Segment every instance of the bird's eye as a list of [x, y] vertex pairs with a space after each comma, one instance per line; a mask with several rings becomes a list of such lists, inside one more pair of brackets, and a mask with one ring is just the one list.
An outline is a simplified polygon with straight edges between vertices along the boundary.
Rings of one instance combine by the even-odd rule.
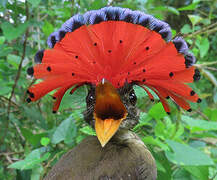
[[94, 92], [90, 90], [88, 93], [88, 94], [86, 98], [86, 100], [87, 106], [93, 105], [93, 104], [95, 101], [95, 92]]
[[137, 101], [137, 97], [133, 89], [129, 94], [129, 99], [132, 105], [135, 105]]

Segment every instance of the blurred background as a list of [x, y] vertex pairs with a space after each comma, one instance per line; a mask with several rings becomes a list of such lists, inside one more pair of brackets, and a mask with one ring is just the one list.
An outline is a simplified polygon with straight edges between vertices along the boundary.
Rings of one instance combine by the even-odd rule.
[[158, 180], [217, 180], [217, 53], [217, 0], [164, 0], [160, 1], [156, 0], [71, 0], [0, 0], [0, 180], [20, 179], [25, 180], [40, 180], [63, 154], [75, 146], [84, 138], [89, 135], [95, 135], [94, 131], [84, 123], [82, 113], [85, 108], [86, 87], [81, 87], [72, 95], [66, 92], [58, 114], [52, 114], [52, 99], [50, 95], [46, 95], [43, 99], [35, 103], [26, 104], [26, 89], [36, 81], [26, 75], [26, 69], [33, 65], [34, 54], [39, 50], [47, 47], [46, 40], [50, 33], [60, 28], [61, 24], [76, 13], [83, 13], [92, 9], [98, 9], [107, 5], [125, 7], [143, 11], [169, 23], [172, 28], [173, 36], [180, 35], [185, 38], [191, 50], [197, 58], [197, 66], [200, 70], [202, 75], [201, 80], [192, 85], [193, 89], [199, 94], [203, 101], [199, 104], [192, 104], [193, 111], [189, 113], [178, 108], [171, 102], [172, 112], [170, 116], [166, 114], [157, 99], [154, 104], [149, 100], [146, 93], [139, 88], [135, 88], [138, 99], [137, 105], [141, 112], [140, 123], [133, 129], [148, 147], [156, 160], [158, 172]]

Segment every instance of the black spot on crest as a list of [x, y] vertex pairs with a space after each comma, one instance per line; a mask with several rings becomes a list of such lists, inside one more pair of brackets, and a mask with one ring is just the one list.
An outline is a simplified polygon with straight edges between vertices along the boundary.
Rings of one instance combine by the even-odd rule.
[[191, 96], [195, 95], [195, 91], [194, 93], [193, 89], [190, 93]]
[[195, 69], [195, 72], [193, 76], [194, 81], [196, 81], [200, 80], [200, 71], [197, 69]]
[[51, 72], [51, 67], [49, 65], [47, 68], [47, 71]]
[[170, 72], [169, 75], [171, 77], [174, 75], [173, 72]]
[[197, 103], [201, 103], [203, 101], [199, 98], [198, 97]]
[[30, 92], [29, 92], [29, 96], [32, 98], [36, 97], [34, 95], [34, 93]]
[[192, 111], [192, 110], [191, 108], [186, 111], [190, 112]]
[[27, 74], [31, 76], [33, 76], [34, 72], [34, 68], [33, 67], [29, 67], [27, 70]]
[[30, 100], [32, 99], [28, 98], [26, 99], [27, 103], [30, 103], [32, 101]]

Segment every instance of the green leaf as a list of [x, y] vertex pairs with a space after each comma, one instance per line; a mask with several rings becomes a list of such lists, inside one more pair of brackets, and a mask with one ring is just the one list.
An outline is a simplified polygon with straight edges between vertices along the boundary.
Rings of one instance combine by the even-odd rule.
[[2, 57], [6, 56], [13, 51], [13, 48], [8, 46], [5, 44], [1, 45], [0, 46], [0, 57]]
[[142, 140], [146, 145], [148, 144], [155, 145], [159, 147], [165, 151], [169, 150], [168, 146], [156, 138], [154, 138], [151, 136], [145, 136], [147, 137], [143, 137]]
[[56, 144], [64, 140], [65, 141], [68, 143], [72, 141], [76, 134], [76, 126], [72, 117], [70, 117], [68, 118], [62, 122], [61, 123], [57, 128], [54, 133], [52, 137], [52, 140], [51, 140], [53, 144]]
[[158, 171], [162, 171], [162, 172], [166, 173], [166, 170], [160, 162], [161, 161], [156, 160], [156, 164], [157, 168]]
[[180, 122], [178, 129], [175, 134], [175, 136], [171, 139], [175, 140], [179, 138], [184, 132], [184, 127]]
[[193, 31], [189, 24], [186, 24], [182, 27], [181, 32], [181, 33], [186, 34], [193, 32]]
[[43, 167], [44, 166], [40, 165], [37, 167], [32, 169], [31, 180], [40, 180], [40, 177], [43, 172]]
[[217, 130], [217, 122], [208, 121], [199, 119], [194, 119], [188, 116], [183, 115], [182, 118], [181, 116], [183, 122], [185, 123], [187, 128], [191, 130], [192, 132], [203, 131]]
[[5, 8], [6, 8], [6, 3], [7, 5], [8, 0], [1, 0], [0, 3], [1, 6]]
[[180, 14], [178, 10], [176, 8], [169, 6], [157, 6], [159, 7], [154, 7], [154, 10], [164, 11], [174, 13], [172, 14], [179, 15]]
[[89, 8], [90, 10], [95, 9], [99, 9], [107, 5], [107, 2], [104, 0], [95, 0], [91, 3], [89, 4], [91, 4]]
[[196, 44], [200, 51], [199, 50], [200, 54], [201, 59], [202, 58], [206, 55], [208, 51], [210, 46], [208, 38], [202, 38], [201, 40], [197, 39]]
[[15, 39], [20, 36], [25, 32], [27, 27], [28, 27], [28, 23], [21, 23], [16, 27], [14, 27], [11, 23], [7, 22], [5, 22], [1, 24], [1, 27], [3, 31], [3, 33], [6, 39], [10, 41], [14, 39]]
[[11, 87], [8, 86], [8, 83], [0, 79], [0, 85], [1, 83], [0, 90], [0, 95], [5, 95], [11, 92]]
[[167, 115], [161, 103], [156, 103], [158, 104], [153, 105], [151, 109], [150, 109], [148, 113], [149, 115], [150, 116], [154, 118], [155, 120], [159, 120], [165, 117], [166, 115], [167, 117]]
[[209, 179], [209, 171], [208, 166], [184, 166], [184, 170], [185, 169], [193, 175], [199, 180], [205, 180]]
[[173, 179], [174, 180], [194, 180], [196, 179], [192, 179], [191, 174], [189, 172], [182, 168], [178, 168], [175, 172], [174, 170]]
[[22, 134], [29, 143], [35, 147], [39, 146], [40, 144], [40, 142], [41, 138], [42, 138], [47, 135], [47, 133], [43, 133], [35, 134], [37, 133], [33, 134], [30, 129], [25, 128], [21, 128], [21, 130]]
[[152, 126], [152, 124], [148, 122], [152, 119], [150, 116], [149, 117], [147, 113], [143, 112], [141, 112], [140, 115], [139, 122], [133, 129], [133, 131], [137, 131], [140, 127], [146, 126], [149, 125], [147, 126]]
[[42, 0], [26, 0], [34, 6], [32, 7], [34, 7], [38, 6], [41, 1]]
[[10, 53], [7, 57], [7, 59], [8, 63], [15, 67], [17, 69], [18, 69], [20, 61], [21, 61], [21, 57], [11, 54]]
[[[204, 111], [204, 114], [212, 121], [217, 121], [217, 109], [206, 108]], [[217, 92], [216, 95], [217, 97]]]
[[196, 15], [188, 15], [188, 17], [192, 24], [194, 26], [202, 20], [202, 18], [200, 16]]
[[166, 141], [171, 148], [173, 152], [167, 151], [165, 153], [168, 159], [169, 160], [173, 163], [175, 164], [189, 166], [200, 166], [213, 165], [214, 163], [212, 159], [207, 155], [201, 151], [184, 144], [179, 143], [171, 140], [166, 140]]
[[47, 21], [45, 21], [43, 27], [42, 26], [43, 33], [47, 36], [49, 36], [54, 30], [54, 28], [52, 24], [51, 24]]
[[85, 134], [89, 135], [96, 136], [96, 134], [94, 130], [89, 126], [84, 126], [86, 127], [83, 127], [79, 130]]
[[165, 132], [163, 131], [166, 131], [166, 128], [163, 122], [162, 121], [158, 121], [156, 125], [154, 130], [155, 132], [155, 134], [156, 136], [161, 138], [164, 139]]
[[193, 3], [189, 5], [182, 7], [178, 8], [178, 11], [182, 11], [191, 10], [195, 10], [197, 7], [198, 2], [194, 3]]
[[42, 157], [40, 157], [42, 153], [41, 149], [35, 149], [37, 150], [33, 150], [29, 155], [27, 155], [25, 159], [14, 163], [8, 166], [8, 168], [11, 168], [23, 170], [32, 169], [38, 166], [42, 162], [48, 159], [50, 155], [50, 153], [49, 152], [45, 153]]
[[42, 137], [40, 143], [41, 141], [41, 145], [46, 146], [50, 143], [50, 139], [46, 137]]
[[215, 92], [214, 93], [213, 99], [214, 103], [216, 103], [217, 105], [217, 91]]
[[[69, 93], [65, 93], [65, 95], [63, 97], [59, 110], [60, 111], [64, 110], [68, 108], [72, 108], [72, 107], [77, 111], [79, 111], [80, 116], [82, 116], [81, 113], [82, 115], [81, 111], [82, 111], [86, 108], [85, 99], [87, 94], [87, 90], [86, 86], [81, 86], [83, 87], [79, 87], [72, 95]], [[74, 114], [75, 110], [73, 113]]]
[[5, 41], [5, 37], [4, 36], [0, 36], [0, 45], [4, 43]]

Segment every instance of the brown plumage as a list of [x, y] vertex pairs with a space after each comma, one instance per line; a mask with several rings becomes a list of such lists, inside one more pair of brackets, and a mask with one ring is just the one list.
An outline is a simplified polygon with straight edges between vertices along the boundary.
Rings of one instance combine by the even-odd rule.
[[63, 156], [52, 169], [44, 180], [156, 180], [157, 173], [154, 159], [149, 151], [142, 141], [137, 137], [135, 133], [127, 130], [119, 130], [107, 144], [102, 148], [97, 138], [93, 136], [89, 136], [84, 140], [77, 146]]

